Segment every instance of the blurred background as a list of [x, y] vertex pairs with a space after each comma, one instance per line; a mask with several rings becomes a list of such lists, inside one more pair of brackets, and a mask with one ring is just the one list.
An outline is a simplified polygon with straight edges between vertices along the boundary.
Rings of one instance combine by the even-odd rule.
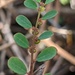
[[[46, 8], [45, 13], [52, 9], [56, 9], [58, 11], [58, 15], [54, 18], [46, 21], [43, 21], [43, 25], [39, 27], [41, 33], [42, 32], [46, 29], [49, 30], [50, 30], [55, 33], [54, 34], [50, 39], [42, 41], [37, 47], [37, 51], [34, 56], [34, 60], [36, 58], [38, 53], [43, 49], [48, 46], [55, 46], [57, 50], [57, 54], [52, 60], [40, 63], [38, 62], [36, 62], [34, 71], [35, 70], [37, 69], [37, 75], [40, 70], [39, 66], [43, 67], [42, 63], [43, 64], [44, 63], [46, 64], [44, 69], [41, 69], [41, 72], [45, 73], [46, 72], [50, 72], [51, 74], [52, 75], [75, 75], [75, 0], [55, 0], [54, 2], [47, 5]], [[13, 35], [18, 32], [20, 32], [24, 34], [28, 39], [30, 41], [30, 45], [31, 43], [32, 45], [31, 38], [30, 30], [24, 29], [17, 24], [15, 20], [15, 18], [19, 15], [24, 15], [32, 22], [33, 26], [35, 25], [37, 17], [37, 11], [35, 10], [29, 9], [24, 6], [23, 3], [26, 0], [0, 0], [0, 75], [17, 75], [8, 68], [7, 63], [8, 59], [13, 56], [17, 56], [18, 57], [29, 67], [30, 59], [30, 55], [27, 50], [20, 47], [14, 42]], [[41, 15], [42, 17], [44, 13], [42, 13]], [[46, 0], [42, 0], [43, 2]]]

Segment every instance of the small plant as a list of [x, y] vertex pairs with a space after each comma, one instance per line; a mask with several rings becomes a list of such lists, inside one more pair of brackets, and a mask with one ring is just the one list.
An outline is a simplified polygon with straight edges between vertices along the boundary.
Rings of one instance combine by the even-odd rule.
[[[32, 29], [32, 32], [33, 36], [31, 40], [32, 40], [32, 45], [29, 45], [29, 42], [26, 38], [22, 33], [17, 33], [14, 35], [14, 39], [16, 43], [20, 46], [24, 48], [28, 48], [28, 52], [29, 51], [31, 55], [31, 60], [30, 69], [28, 72], [25, 65], [19, 58], [15, 57], [11, 57], [8, 61], [8, 67], [13, 71], [18, 74], [23, 75], [27, 74], [28, 75], [34, 75], [34, 71], [33, 73], [34, 67], [33, 69], [34, 64], [36, 61], [41, 62], [49, 60], [53, 58], [56, 54], [56, 48], [54, 47], [48, 47], [41, 51], [39, 55], [37, 57], [35, 62], [33, 58], [34, 57], [34, 53], [37, 51], [36, 48], [36, 44], [38, 44], [42, 41], [40, 40], [46, 39], [52, 36], [53, 34], [51, 31], [47, 30], [43, 32], [43, 33], [39, 35], [39, 30], [38, 26], [42, 25], [42, 20], [44, 20], [52, 18], [57, 14], [57, 11], [56, 10], [52, 10], [48, 12], [43, 16], [40, 18], [41, 12], [45, 11], [45, 6], [50, 3], [54, 1], [55, 0], [46, 0], [45, 3], [40, 0], [25, 0], [24, 3], [25, 6], [32, 9], [38, 10], [38, 15], [36, 23], [35, 27], [34, 25], [33, 27], [32, 23], [27, 19], [28, 18], [22, 15], [17, 16], [16, 21], [18, 24], [24, 28], [28, 29]], [[46, 73], [48, 74], [44, 74], [46, 75], [50, 75], [50, 73]], [[38, 8], [37, 4], [38, 2], [39, 6]]]

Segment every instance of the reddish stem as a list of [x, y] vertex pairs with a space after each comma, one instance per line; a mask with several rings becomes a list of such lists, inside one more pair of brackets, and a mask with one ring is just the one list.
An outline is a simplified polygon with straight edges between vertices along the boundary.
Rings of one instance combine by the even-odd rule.
[[30, 75], [33, 75], [33, 66], [34, 62], [33, 57], [33, 51], [31, 54], [31, 62], [30, 71]]

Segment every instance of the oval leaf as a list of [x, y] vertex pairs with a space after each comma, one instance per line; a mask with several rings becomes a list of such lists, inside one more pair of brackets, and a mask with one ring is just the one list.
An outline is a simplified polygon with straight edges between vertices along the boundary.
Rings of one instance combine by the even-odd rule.
[[50, 73], [46, 73], [45, 75], [52, 75]]
[[57, 11], [56, 10], [52, 10], [50, 11], [43, 16], [42, 18], [43, 20], [50, 19], [56, 16], [57, 15]]
[[54, 1], [55, 0], [46, 0], [45, 3], [46, 4], [48, 4]]
[[25, 36], [21, 33], [17, 33], [14, 35], [14, 39], [16, 43], [20, 46], [24, 48], [28, 48], [29, 47], [29, 43]]
[[53, 32], [49, 31], [46, 31], [40, 35], [39, 38], [40, 40], [49, 38], [50, 37], [53, 35]]
[[8, 67], [13, 71], [18, 74], [26, 74], [27, 70], [24, 64], [19, 58], [15, 57], [11, 57], [8, 61]]
[[31, 22], [24, 16], [22, 15], [20, 15], [16, 17], [16, 22], [21, 26], [24, 28], [31, 28], [32, 26]]
[[36, 3], [32, 0], [25, 0], [24, 3], [25, 6], [32, 9], [36, 9], [37, 7]]
[[37, 60], [39, 62], [41, 62], [49, 60], [53, 58], [56, 54], [56, 48], [54, 47], [49, 47], [45, 49], [38, 55]]

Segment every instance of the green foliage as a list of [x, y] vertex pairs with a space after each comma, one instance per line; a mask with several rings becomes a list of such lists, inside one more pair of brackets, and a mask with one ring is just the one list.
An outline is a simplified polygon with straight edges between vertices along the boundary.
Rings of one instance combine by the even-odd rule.
[[21, 33], [17, 33], [14, 35], [14, 39], [16, 43], [20, 46], [24, 48], [28, 48], [29, 47], [29, 43], [25, 36]]
[[25, 0], [24, 3], [25, 6], [32, 9], [36, 9], [37, 8], [37, 4], [32, 0]]
[[24, 16], [23, 15], [19, 15], [18, 17], [17, 15], [16, 21], [18, 24], [24, 28], [31, 28], [32, 26], [31, 22]]
[[[29, 43], [25, 36], [21, 33], [17, 33], [14, 35], [14, 39], [16, 43], [20, 46], [24, 48], [30, 48], [28, 49], [31, 54], [32, 54], [31, 57], [31, 62], [35, 62], [33, 60], [33, 53], [35, 53], [36, 51], [35, 43], [36, 44], [40, 43], [40, 40], [46, 39], [52, 36], [54, 34], [50, 31], [46, 31], [42, 33], [39, 37], [37, 35], [39, 34], [38, 30], [39, 31], [38, 27], [37, 27], [39, 23], [39, 21], [42, 25], [42, 21], [40, 19], [41, 11], [42, 13], [45, 9], [45, 5], [54, 1], [55, 0], [46, 0], [44, 5], [44, 3], [39, 4], [40, 6], [39, 5], [38, 9], [37, 8], [37, 4], [35, 4], [42, 1], [40, 0], [25, 0], [24, 3], [25, 6], [29, 8], [33, 9], [37, 9], [38, 10], [38, 16], [37, 19], [36, 24], [33, 28], [32, 25], [32, 23], [27, 19], [28, 18], [22, 15], [20, 15], [16, 17], [16, 21], [21, 27], [29, 29], [30, 28], [32, 28], [33, 38], [32, 36], [33, 42], [34, 43], [30, 46], [29, 47]], [[26, 66], [24, 64], [19, 58], [15, 57], [11, 57], [8, 61], [8, 67], [13, 71], [16, 73], [20, 74], [21, 75], [25, 75], [27, 72]], [[45, 48], [45, 49], [41, 51], [41, 53], [37, 56], [36, 61], [41, 62], [49, 60], [53, 58], [56, 54], [56, 48], [54, 47], [47, 47], [49, 48]], [[42, 19], [44, 20], [52, 18], [55, 16], [56, 16], [57, 12], [56, 10], [51, 10], [53, 11], [50, 11], [43, 16]], [[32, 75], [33, 74], [32, 69], [34, 68], [32, 68], [34, 64], [34, 63], [29, 64], [31, 65], [30, 68], [29, 75]], [[50, 73], [46, 73], [45, 75], [50, 75]], [[34, 34], [33, 32], [34, 30]]]
[[52, 59], [56, 54], [56, 48], [54, 47], [50, 47], [46, 48], [43, 50], [42, 51], [38, 56], [37, 59], [38, 62], [46, 61]]
[[8, 61], [8, 67], [13, 71], [18, 74], [26, 74], [27, 70], [24, 64], [19, 58], [15, 57], [11, 57]]
[[46, 4], [48, 4], [54, 1], [55, 0], [46, 0], [45, 3]]
[[46, 73], [45, 75], [52, 75], [50, 73]]
[[41, 2], [41, 0], [36, 0], [36, 2]]
[[56, 16], [57, 15], [57, 11], [56, 10], [52, 10], [48, 12], [42, 17], [43, 20], [50, 19]]
[[42, 33], [39, 37], [40, 40], [49, 38], [50, 37], [53, 35], [53, 32], [49, 31], [46, 31]]
[[69, 4], [70, 2], [70, 0], [60, 0], [60, 3], [63, 5]]

